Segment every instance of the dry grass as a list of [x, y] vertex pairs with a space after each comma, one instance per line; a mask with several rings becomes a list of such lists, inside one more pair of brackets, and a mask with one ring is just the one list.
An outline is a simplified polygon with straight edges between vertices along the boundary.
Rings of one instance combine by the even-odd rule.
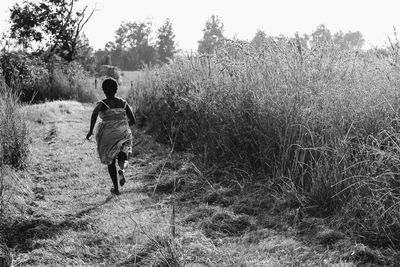
[[20, 106], [18, 100], [18, 96], [10, 90], [0, 78], [0, 165], [9, 165], [16, 168], [23, 167], [28, 155], [28, 149], [29, 143], [27, 123], [26, 122], [20, 111]]
[[143, 79], [144, 72], [140, 71], [122, 71], [121, 76], [121, 83], [119, 89], [119, 94], [124, 98], [128, 98], [128, 95], [133, 93], [138, 95], [139, 91], [138, 93], [136, 89], [137, 88], [137, 84]]
[[[168, 148], [155, 143], [149, 136], [144, 136], [139, 131], [135, 132], [139, 154], [131, 160], [131, 165], [126, 174], [127, 180], [120, 196], [110, 196], [109, 191], [111, 184], [105, 166], [101, 166], [95, 152], [95, 143], [84, 140], [89, 122], [90, 112], [93, 107], [70, 101], [57, 101], [48, 103], [23, 107], [23, 114], [30, 115], [32, 144], [31, 149], [32, 157], [26, 169], [18, 172], [18, 177], [28, 180], [26, 195], [20, 195], [21, 211], [12, 224], [0, 228], [6, 232], [6, 243], [11, 248], [15, 266], [211, 266], [336, 266], [352, 266], [349, 262], [358, 260], [366, 262], [370, 259], [381, 262], [381, 255], [366, 247], [356, 250], [354, 246], [333, 241], [334, 235], [326, 233], [327, 246], [300, 241], [293, 229], [283, 232], [263, 228], [262, 218], [235, 213], [228, 207], [220, 207], [195, 203], [198, 199], [203, 200], [203, 192], [214, 192], [232, 200], [235, 195], [248, 193], [246, 200], [237, 202], [237, 208], [257, 203], [263, 208], [266, 204], [263, 195], [267, 187], [259, 182], [252, 184], [258, 191], [250, 190], [238, 174], [234, 177], [242, 186], [227, 188], [230, 173], [221, 170], [219, 180], [210, 180], [209, 173], [199, 171], [197, 159], [187, 153], [172, 153]], [[145, 185], [171, 181], [174, 176], [178, 176], [186, 183], [181, 185], [181, 191], [170, 190], [170, 184], [162, 190], [154, 192], [154, 188]], [[171, 211], [172, 205], [176, 211], [173, 224]], [[278, 209], [285, 210], [291, 204], [282, 204]], [[171, 235], [171, 223], [174, 225], [176, 236]], [[186, 194], [187, 201], [182, 203], [179, 198]], [[40, 120], [31, 114], [39, 114]], [[308, 223], [310, 229], [314, 223]], [[352, 251], [357, 252], [353, 258]]]
[[224, 168], [244, 174], [234, 179], [234, 183], [245, 184], [252, 176], [267, 184], [273, 184], [287, 197], [295, 200], [296, 204], [311, 214], [328, 215], [336, 214], [335, 223], [344, 231], [374, 245], [400, 247], [399, 197], [398, 180], [400, 171], [399, 148], [400, 140], [398, 119], [400, 78], [396, 53], [389, 50], [386, 57], [374, 52], [340, 50], [332, 44], [320, 44], [308, 50], [295, 40], [270, 40], [259, 50], [246, 43], [229, 41], [214, 55], [177, 58], [172, 64], [147, 72], [137, 86], [132, 102], [137, 103], [147, 130], [156, 135], [157, 140], [174, 145], [175, 149], [188, 149], [198, 154], [204, 166], [211, 166], [216, 163]]
[[[0, 219], [4, 220], [5, 212], [15, 208], [23, 211], [23, 206], [20, 200], [22, 194], [29, 194], [26, 186], [12, 169], [20, 169], [25, 167], [27, 163], [29, 154], [29, 143], [28, 124], [21, 111], [21, 107], [18, 100], [18, 96], [10, 90], [0, 78]], [[1, 237], [2, 231], [0, 231], [0, 239]], [[13, 207], [10, 206], [14, 203]]]

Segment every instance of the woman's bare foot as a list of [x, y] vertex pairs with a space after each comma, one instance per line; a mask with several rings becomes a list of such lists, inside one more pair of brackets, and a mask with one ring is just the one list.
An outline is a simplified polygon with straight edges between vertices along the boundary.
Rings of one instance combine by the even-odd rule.
[[120, 195], [120, 193], [118, 189], [115, 190], [114, 188], [111, 188], [110, 192], [114, 195]]

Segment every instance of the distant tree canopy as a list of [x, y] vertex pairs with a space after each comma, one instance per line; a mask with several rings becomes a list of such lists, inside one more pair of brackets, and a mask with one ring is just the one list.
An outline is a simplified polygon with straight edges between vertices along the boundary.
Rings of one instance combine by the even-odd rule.
[[314, 45], [321, 42], [331, 42], [332, 40], [332, 36], [330, 31], [324, 24], [320, 24], [315, 31], [311, 33], [311, 41], [312, 45]]
[[261, 30], [257, 30], [256, 34], [255, 35], [251, 41], [251, 44], [255, 46], [256, 47], [262, 47], [264, 43], [266, 43], [268, 37], [265, 32]]
[[358, 49], [362, 48], [365, 42], [365, 41], [360, 31], [343, 33], [341, 30], [333, 35], [333, 42], [339, 45], [343, 49]]
[[158, 29], [157, 36], [156, 48], [157, 50], [159, 59], [161, 62], [168, 63], [169, 60], [173, 58], [173, 57], [176, 52], [175, 34], [173, 33], [172, 24], [168, 18], [167, 20], [164, 25], [163, 25]]
[[10, 27], [11, 38], [16, 39], [19, 44], [25, 49], [37, 50], [50, 56], [55, 54], [69, 62], [71, 62], [81, 57], [88, 52], [88, 41], [81, 34], [83, 28], [93, 14], [94, 9], [87, 14], [87, 6], [81, 10], [75, 11], [74, 3], [78, 0], [42, 0], [40, 1], [26, 0], [22, 4], [16, 3], [10, 8], [10, 15], [11, 29]]
[[[300, 37], [298, 33], [295, 34], [295, 38], [290, 39], [293, 41], [296, 40], [302, 47], [306, 48], [310, 48], [317, 45], [321, 43], [332, 43], [338, 46], [342, 49], [353, 50], [362, 48], [365, 42], [365, 41], [362, 35], [359, 31], [343, 33], [342, 31], [337, 32], [333, 34], [331, 32], [325, 25], [321, 24], [310, 35], [306, 34]], [[263, 43], [267, 42], [268, 38], [271, 38], [275, 40], [280, 39], [280, 37], [276, 37], [268, 36], [264, 31], [258, 30], [253, 38], [250, 43], [257, 47], [262, 47]]]
[[214, 15], [212, 15], [210, 19], [206, 21], [205, 27], [203, 30], [203, 37], [198, 43], [198, 52], [201, 53], [205, 53], [209, 54], [213, 52], [215, 48], [219, 46], [224, 38], [223, 31], [224, 33], [224, 26], [218, 16]]
[[321, 24], [317, 28], [311, 35], [311, 45], [314, 45], [320, 42], [332, 42], [337, 45], [342, 49], [360, 49], [364, 45], [365, 41], [360, 31], [352, 32], [351, 31], [344, 33], [341, 31], [331, 34], [331, 32], [325, 25]]
[[155, 44], [151, 44], [152, 23], [148, 21], [142, 22], [123, 22], [117, 30], [115, 34], [115, 41], [107, 43], [104, 50], [99, 50], [94, 53], [97, 61], [97, 67], [104, 65], [113, 65], [125, 70], [137, 70], [149, 65], [154, 65], [160, 63], [165, 63], [175, 55], [176, 51], [175, 35], [174, 35], [171, 22], [168, 20], [158, 29]]

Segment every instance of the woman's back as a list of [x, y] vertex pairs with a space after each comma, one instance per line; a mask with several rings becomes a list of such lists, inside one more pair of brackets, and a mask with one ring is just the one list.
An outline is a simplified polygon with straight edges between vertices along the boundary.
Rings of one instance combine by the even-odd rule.
[[100, 106], [99, 113], [99, 117], [100, 117], [102, 121], [126, 121], [126, 103], [123, 99], [117, 98], [108, 98], [99, 102]]
[[125, 109], [127, 104], [126, 101], [120, 98], [116, 98], [114, 97], [112, 98], [107, 98], [100, 101], [103, 105], [102, 106], [100, 109], [100, 111], [106, 110], [109, 109], [121, 108]]

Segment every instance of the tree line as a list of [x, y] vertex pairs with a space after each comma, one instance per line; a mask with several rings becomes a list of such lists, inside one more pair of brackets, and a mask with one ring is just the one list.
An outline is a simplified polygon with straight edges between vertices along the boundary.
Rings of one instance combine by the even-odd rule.
[[156, 43], [151, 43], [152, 24], [150, 21], [140, 22], [123, 22], [115, 33], [115, 40], [107, 43], [104, 49], [97, 50], [94, 54], [97, 65], [114, 65], [124, 70], [137, 70], [150, 65], [154, 65], [162, 63], [168, 63], [174, 56], [177, 51], [175, 36], [171, 22], [168, 18], [163, 25], [157, 29]]
[[[15, 45], [19, 46], [23, 51], [28, 51], [32, 54], [41, 56], [45, 61], [54, 55], [68, 62], [78, 61], [88, 71], [93, 71], [103, 65], [114, 65], [123, 70], [138, 70], [148, 66], [168, 63], [176, 54], [179, 50], [175, 38], [172, 22], [168, 19], [156, 31], [154, 40], [152, 40], [153, 32], [153, 25], [151, 21], [145, 21], [123, 22], [115, 32], [114, 40], [107, 43], [104, 48], [96, 51], [91, 47], [89, 41], [83, 33], [83, 28], [94, 14], [95, 10], [90, 10], [87, 6], [77, 11], [75, 7], [76, 0], [43, 0], [37, 1], [27, 0], [21, 3], [15, 3], [10, 9], [10, 20], [11, 26], [7, 38], [2, 38], [3, 52]], [[345, 33], [341, 31], [333, 33], [324, 25], [320, 25], [311, 34], [295, 35], [304, 47], [310, 48], [320, 42], [330, 42], [337, 45], [343, 49], [361, 49], [366, 41], [359, 31]], [[197, 52], [201, 54], [213, 53], [216, 48], [225, 40], [224, 25], [218, 16], [212, 15], [206, 22], [203, 31], [203, 37], [198, 42]], [[270, 39], [283, 39], [282, 36], [268, 36], [263, 30], [258, 30], [249, 42], [256, 47], [261, 47]]]

